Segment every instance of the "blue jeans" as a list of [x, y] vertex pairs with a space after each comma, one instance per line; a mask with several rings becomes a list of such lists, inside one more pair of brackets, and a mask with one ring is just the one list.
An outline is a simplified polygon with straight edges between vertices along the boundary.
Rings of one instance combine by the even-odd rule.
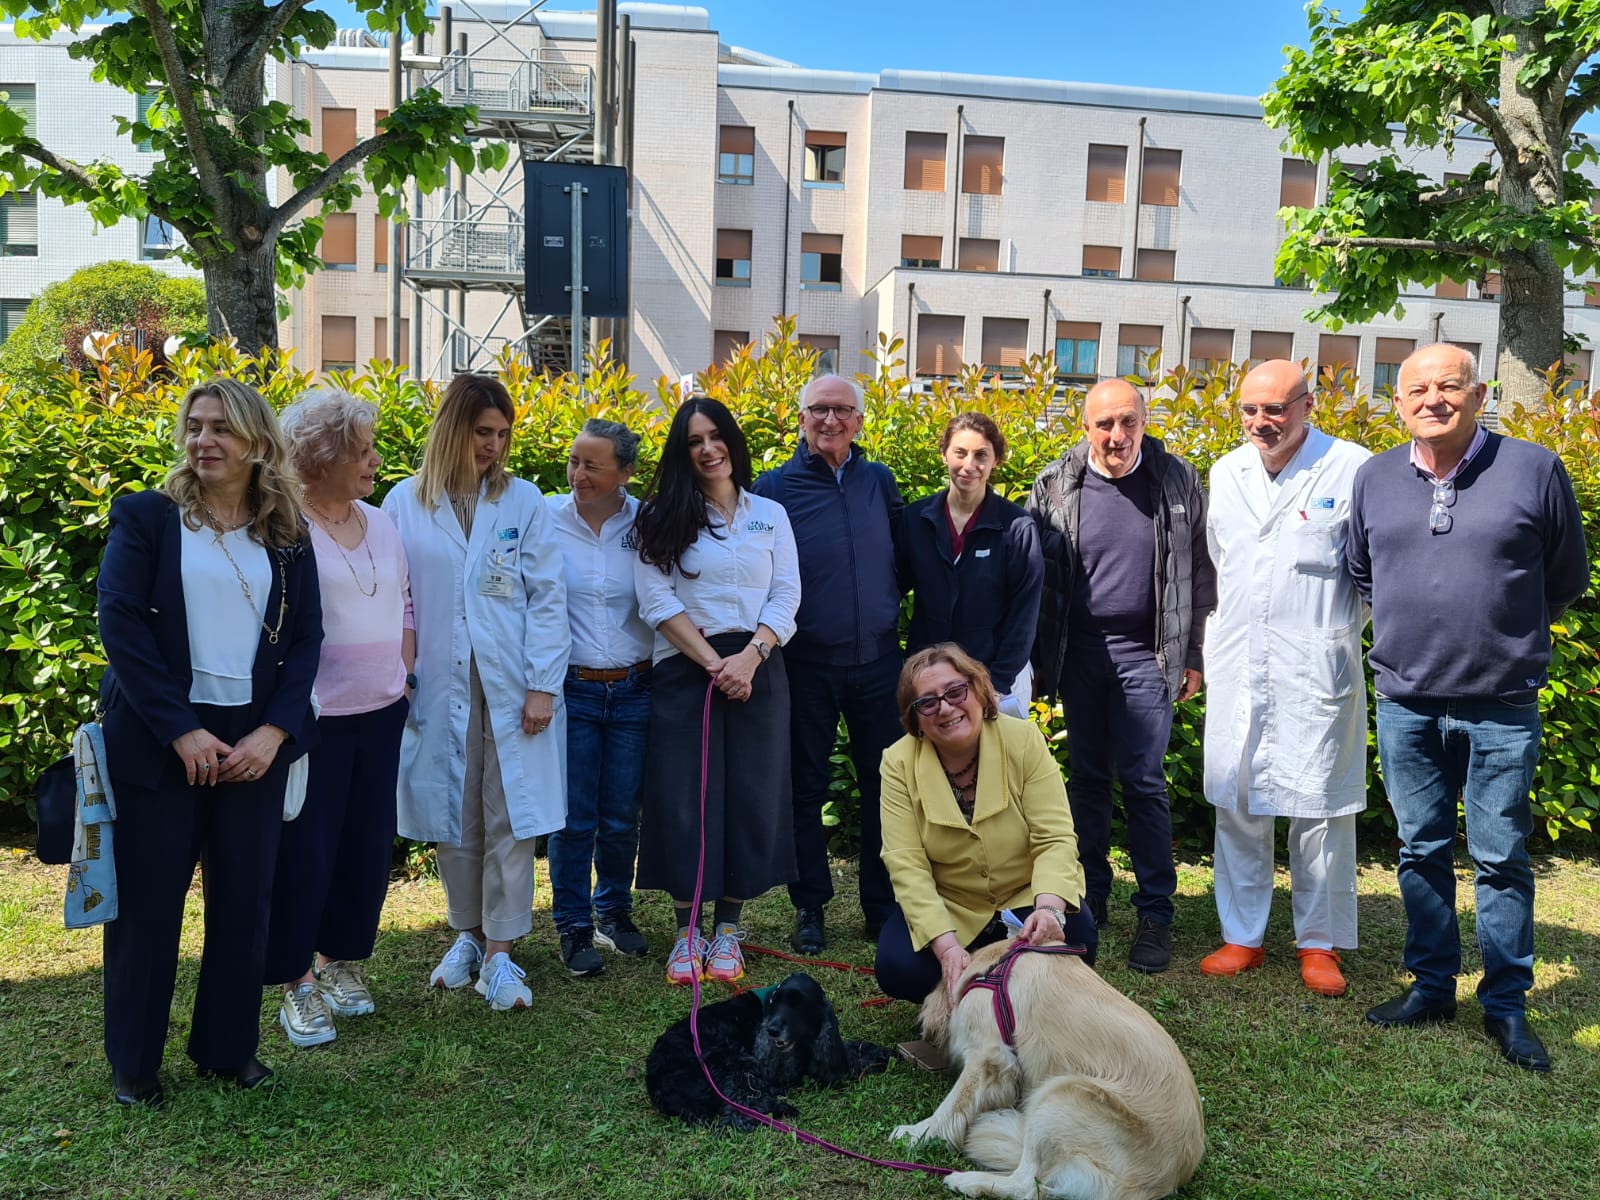
[[1119, 662], [1102, 653], [1080, 653], [1070, 647], [1062, 682], [1070, 762], [1068, 794], [1089, 899], [1105, 900], [1111, 889], [1112, 873], [1109, 861], [1113, 778], [1120, 780], [1130, 859], [1139, 888], [1132, 901], [1139, 916], [1161, 924], [1171, 924], [1176, 877], [1164, 759], [1171, 733], [1173, 706], [1166, 680], [1153, 654]]
[[650, 714], [650, 674], [635, 673], [615, 683], [578, 680], [571, 669], [564, 687], [567, 712], [567, 824], [549, 837], [548, 856], [553, 896], [551, 913], [558, 931], [593, 925], [594, 913], [602, 915], [629, 914], [637, 848], [641, 789]]
[[1453, 851], [1457, 829], [1456, 800], [1460, 795], [1465, 809], [1468, 851], [1475, 865], [1476, 927], [1485, 972], [1476, 992], [1487, 1016], [1500, 1017], [1524, 1012], [1526, 991], [1532, 986], [1534, 881], [1525, 842], [1531, 826], [1530, 793], [1542, 733], [1536, 695], [1521, 704], [1500, 699], [1399, 700], [1378, 697], [1377, 737], [1384, 782], [1402, 839], [1397, 876], [1408, 920], [1404, 959], [1419, 991], [1432, 1000], [1454, 999], [1454, 977], [1462, 967], [1456, 907]]

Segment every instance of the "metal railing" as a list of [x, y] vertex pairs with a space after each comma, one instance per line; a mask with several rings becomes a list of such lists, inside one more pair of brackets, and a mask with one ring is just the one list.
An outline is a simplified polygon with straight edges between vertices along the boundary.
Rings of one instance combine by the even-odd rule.
[[469, 217], [462, 218], [420, 219], [410, 221], [410, 250], [407, 270], [414, 271], [456, 272], [467, 274], [523, 276], [525, 270], [525, 229], [519, 221]]
[[594, 71], [590, 65], [537, 57], [528, 59], [493, 59], [472, 55], [443, 55], [439, 69], [422, 73], [420, 86], [437, 88], [446, 104], [478, 106], [480, 113], [560, 113], [574, 115], [593, 115]]

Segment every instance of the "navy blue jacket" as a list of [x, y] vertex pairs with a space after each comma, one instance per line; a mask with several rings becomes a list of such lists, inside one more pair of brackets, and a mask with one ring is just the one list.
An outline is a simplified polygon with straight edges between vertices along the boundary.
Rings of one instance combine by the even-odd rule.
[[1043, 578], [1043, 563], [1036, 524], [1024, 508], [991, 491], [967, 528], [960, 561], [953, 561], [949, 524], [945, 512], [947, 489], [913, 502], [905, 511], [896, 538], [896, 567], [901, 586], [914, 592], [914, 607], [905, 649], [909, 654], [937, 642], [953, 641], [986, 666], [997, 690], [1005, 694], [1028, 660], [1035, 636]]
[[[102, 680], [103, 730], [112, 774], [148, 785], [156, 779], [179, 736], [204, 726], [189, 699], [192, 678], [186, 608], [181, 573], [181, 517], [178, 507], [163, 491], [149, 490], [117, 498], [111, 507], [109, 539], [97, 582], [101, 639], [110, 664]], [[316, 723], [309, 701], [318, 668], [323, 629], [316, 559], [307, 540], [285, 551], [274, 551], [272, 586], [263, 609], [275, 623], [286, 579], [289, 605], [277, 645], [262, 629], [253, 667], [252, 706], [255, 724], [269, 723], [285, 730], [290, 740], [279, 753], [286, 764], [306, 752], [316, 741]]]
[[802, 592], [795, 635], [784, 648], [785, 656], [826, 665], [853, 666], [869, 663], [899, 649], [898, 626], [901, 591], [894, 568], [894, 532], [905, 504], [887, 466], [868, 460], [856, 446], [840, 477], [801, 440], [791, 460], [759, 476], [752, 491], [784, 505], [797, 543]]

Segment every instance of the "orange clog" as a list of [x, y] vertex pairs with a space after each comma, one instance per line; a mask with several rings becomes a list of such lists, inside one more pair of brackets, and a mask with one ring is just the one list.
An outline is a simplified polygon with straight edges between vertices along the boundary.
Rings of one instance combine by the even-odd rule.
[[1298, 954], [1303, 982], [1308, 989], [1323, 996], [1342, 997], [1348, 989], [1348, 985], [1338, 966], [1340, 959], [1335, 951], [1321, 949], [1299, 949]]
[[1205, 957], [1200, 964], [1200, 973], [1210, 976], [1234, 976], [1263, 965], [1265, 954], [1263, 947], [1247, 947], [1225, 942], [1220, 949]]

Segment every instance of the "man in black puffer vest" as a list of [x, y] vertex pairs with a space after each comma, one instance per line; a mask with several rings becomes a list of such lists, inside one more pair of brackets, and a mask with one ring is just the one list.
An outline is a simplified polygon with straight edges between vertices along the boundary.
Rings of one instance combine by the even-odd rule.
[[1196, 469], [1145, 433], [1146, 409], [1138, 391], [1122, 379], [1097, 384], [1085, 397], [1084, 440], [1039, 475], [1027, 506], [1039, 524], [1045, 572], [1035, 664], [1035, 694], [1064, 702], [1070, 752], [1069, 798], [1087, 885], [1086, 904], [1098, 925], [1105, 925], [1111, 880], [1109, 857], [1113, 779], [1121, 780], [1130, 856], [1139, 888], [1133, 900], [1139, 918], [1127, 965], [1154, 973], [1168, 967], [1175, 878], [1169, 804], [1163, 762], [1171, 731], [1174, 704], [1200, 691], [1204, 622], [1216, 603], [1215, 575], [1206, 541], [1206, 501]]

